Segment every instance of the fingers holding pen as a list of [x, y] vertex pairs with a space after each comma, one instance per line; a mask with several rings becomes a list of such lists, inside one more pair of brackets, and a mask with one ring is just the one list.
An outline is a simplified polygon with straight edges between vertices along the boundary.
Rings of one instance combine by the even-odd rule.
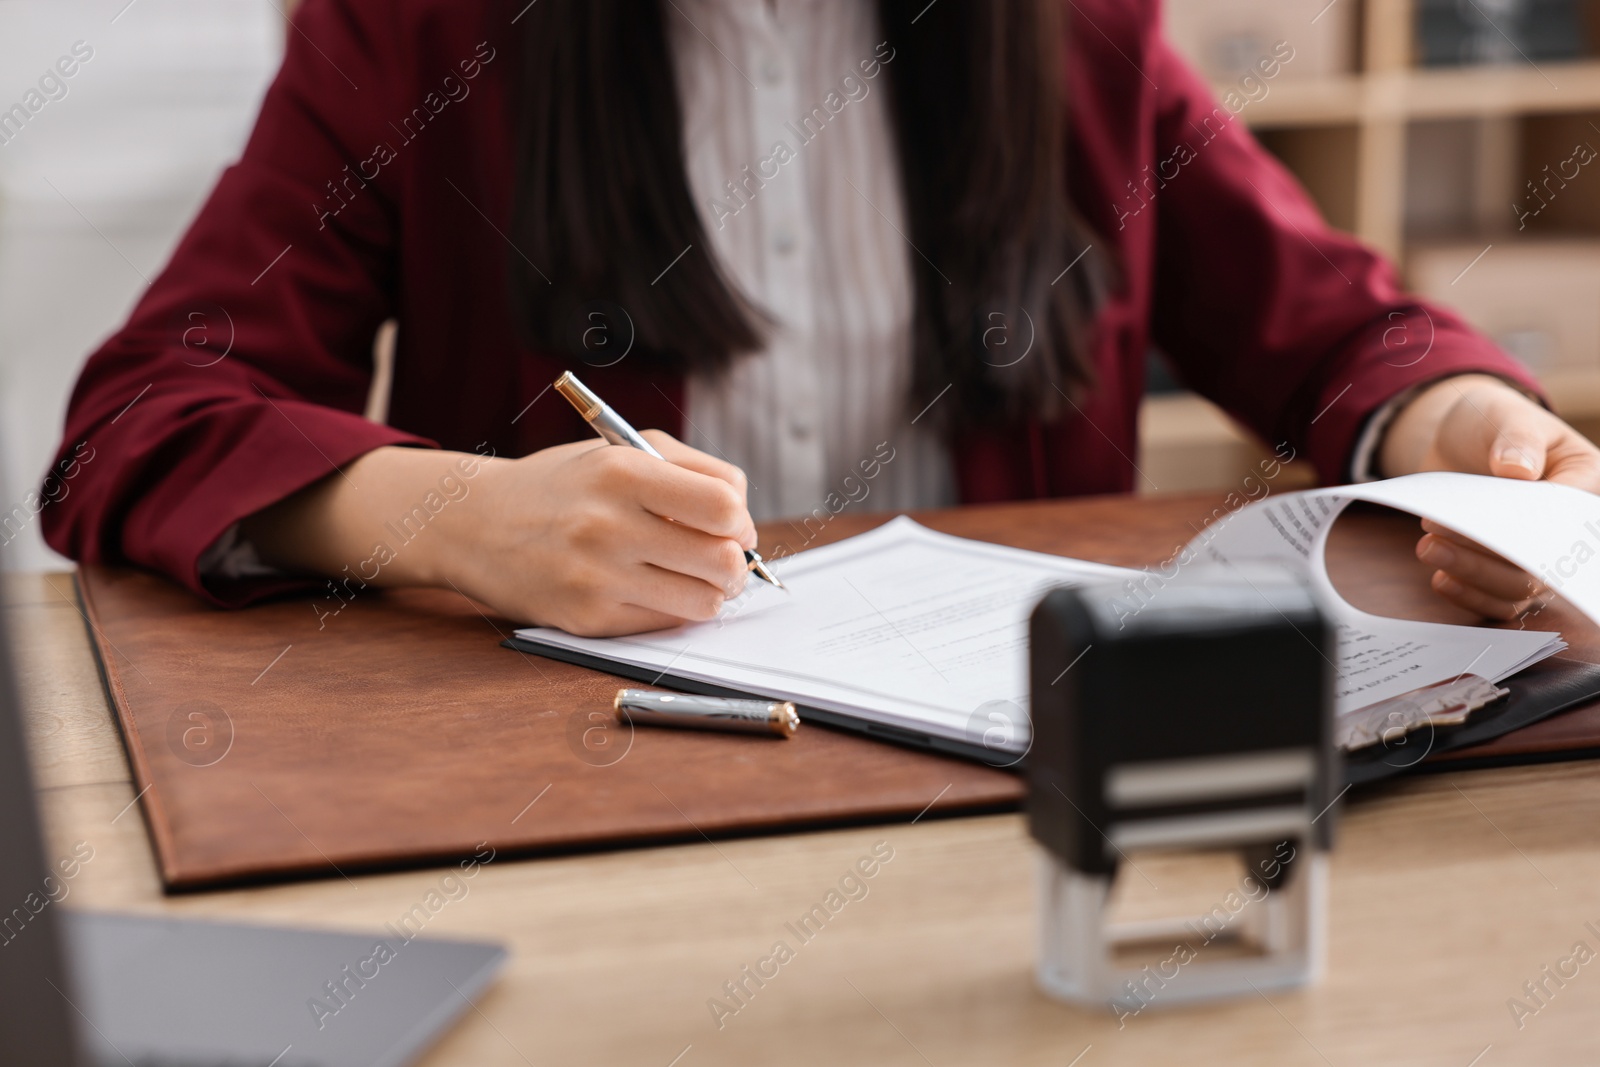
[[[723, 482], [736, 494], [745, 527], [737, 534], [731, 535], [745, 548], [754, 548], [757, 544], [755, 529], [748, 512], [748, 480], [743, 470], [736, 465], [685, 444], [671, 435], [659, 430], [646, 430], [641, 433], [662, 455], [672, 465]], [[676, 515], [679, 521], [686, 521]]]
[[744, 590], [750, 572], [740, 545], [732, 539], [709, 535], [682, 524], [656, 520], [656, 530], [638, 546], [642, 562], [665, 570], [697, 579], [715, 588], [723, 598], [734, 598]]
[[755, 531], [742, 491], [728, 480], [669, 462], [664, 463], [639, 451], [617, 448], [602, 448], [584, 457], [596, 466], [596, 476], [603, 484], [616, 489], [620, 497], [633, 500], [646, 511], [710, 535], [732, 540], [744, 547], [754, 547]]

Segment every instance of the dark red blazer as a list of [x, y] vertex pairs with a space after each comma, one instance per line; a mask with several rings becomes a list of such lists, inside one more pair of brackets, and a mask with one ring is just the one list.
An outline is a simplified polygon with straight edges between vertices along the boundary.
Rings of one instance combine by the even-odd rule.
[[[42, 512], [48, 543], [80, 561], [129, 561], [159, 570], [224, 603], [241, 603], [286, 584], [266, 581], [203, 589], [197, 559], [230, 525], [384, 444], [415, 444], [514, 456], [590, 434], [547, 386], [567, 367], [563, 358], [530, 351], [518, 341], [507, 300], [508, 219], [512, 202], [512, 96], [523, 0], [306, 0], [287, 36], [287, 55], [240, 161], [227, 170], [166, 268], [119, 331], [87, 362], [70, 403], [61, 455], [72, 466], [71, 483]], [[1449, 313], [1405, 295], [1386, 261], [1322, 222], [1308, 197], [1159, 36], [1156, 0], [1073, 0], [1064, 61], [1072, 116], [1071, 196], [1120, 267], [1121, 283], [1099, 317], [1093, 349], [1099, 384], [1079, 412], [1057, 425], [1018, 425], [954, 442], [964, 501], [1127, 491], [1134, 486], [1138, 412], [1149, 345], [1165, 351], [1187, 384], [1221, 405], [1268, 441], [1310, 457], [1325, 480], [1344, 481], [1353, 444], [1367, 416], [1402, 389], [1449, 373], [1484, 369], [1534, 386], [1520, 367]], [[637, 425], [681, 430], [682, 380], [626, 359], [611, 369], [581, 368], [584, 377]], [[391, 316], [400, 322], [389, 426], [364, 420], [374, 330]]]

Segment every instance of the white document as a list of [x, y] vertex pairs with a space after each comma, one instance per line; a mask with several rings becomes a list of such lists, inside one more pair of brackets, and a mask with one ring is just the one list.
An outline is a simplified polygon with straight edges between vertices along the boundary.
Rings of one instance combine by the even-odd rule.
[[865, 534], [774, 562], [790, 594], [755, 581], [714, 620], [626, 638], [584, 639], [546, 628], [519, 629], [517, 638], [673, 676], [704, 682], [958, 742], [1018, 753], [1027, 750], [1028, 618], [1039, 600], [1051, 587], [1119, 580], [1126, 595], [1117, 610], [1136, 614], [1189, 566], [1277, 560], [1309, 576], [1340, 626], [1336, 712], [1343, 713], [1469, 672], [1497, 681], [1566, 647], [1557, 634], [1411, 622], [1368, 615], [1343, 602], [1327, 579], [1323, 555], [1331, 522], [1350, 500], [1371, 500], [1434, 519], [1505, 556], [1544, 580], [1589, 616], [1600, 621], [1600, 547], [1600, 497], [1559, 486], [1441, 473], [1264, 498], [1209, 526], [1167, 568], [1125, 569], [936, 534], [903, 516]]
[[[1541, 571], [1550, 545], [1529, 529], [1519, 534], [1494, 522], [1495, 514], [1520, 512], [1546, 526], [1546, 534], [1600, 519], [1600, 498], [1568, 487], [1450, 473], [1429, 473], [1374, 483], [1300, 492], [1258, 501], [1202, 532], [1188, 546], [1199, 557], [1221, 564], [1275, 560], [1302, 571], [1329, 606], [1340, 634], [1335, 710], [1337, 716], [1468, 672], [1496, 682], [1567, 647], [1558, 634], [1535, 630], [1508, 630], [1396, 620], [1362, 612], [1342, 600], [1327, 577], [1324, 552], [1333, 520], [1353, 499], [1383, 504], [1437, 521], [1498, 552], [1535, 574]], [[1600, 596], [1593, 596], [1592, 607], [1578, 606], [1593, 618], [1600, 609]], [[1600, 574], [1588, 575], [1593, 584]]]

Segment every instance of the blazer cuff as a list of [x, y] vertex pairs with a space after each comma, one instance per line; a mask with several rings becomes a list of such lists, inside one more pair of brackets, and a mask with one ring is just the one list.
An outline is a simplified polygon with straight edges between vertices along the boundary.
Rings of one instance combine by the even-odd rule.
[[217, 606], [238, 607], [271, 596], [314, 588], [325, 580], [314, 576], [293, 575], [265, 566], [248, 542], [240, 542], [236, 528], [242, 520], [324, 478], [345, 477], [344, 468], [364, 454], [384, 446], [438, 447], [432, 441], [369, 421], [359, 415], [303, 401], [283, 399], [246, 420], [232, 447], [201, 480], [181, 493], [142, 502], [124, 532], [131, 559], [179, 578], [186, 586]]
[[203, 583], [215, 579], [234, 580], [258, 577], [286, 578], [286, 572], [263, 562], [254, 543], [243, 538], [240, 532], [240, 523], [233, 523], [200, 557], [197, 563], [198, 575]]
[[1421, 386], [1413, 386], [1388, 401], [1368, 418], [1355, 445], [1350, 463], [1349, 480], [1353, 483], [1362, 483], [1382, 480], [1383, 476], [1378, 469], [1378, 453], [1379, 447], [1390, 425], [1403, 407], [1420, 392]]

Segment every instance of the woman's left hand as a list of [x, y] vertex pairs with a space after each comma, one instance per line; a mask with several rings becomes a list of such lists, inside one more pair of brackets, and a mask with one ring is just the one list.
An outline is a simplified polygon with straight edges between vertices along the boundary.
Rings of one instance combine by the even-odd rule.
[[[1387, 475], [1444, 470], [1527, 480], [1549, 480], [1600, 494], [1600, 448], [1515, 388], [1495, 377], [1474, 374], [1448, 378], [1425, 388], [1403, 408], [1384, 437], [1378, 466]], [[1447, 600], [1484, 617], [1513, 620], [1537, 603], [1545, 589], [1526, 572], [1479, 545], [1432, 522], [1423, 521], [1424, 535], [1415, 547], [1419, 558], [1436, 568], [1431, 587]]]

